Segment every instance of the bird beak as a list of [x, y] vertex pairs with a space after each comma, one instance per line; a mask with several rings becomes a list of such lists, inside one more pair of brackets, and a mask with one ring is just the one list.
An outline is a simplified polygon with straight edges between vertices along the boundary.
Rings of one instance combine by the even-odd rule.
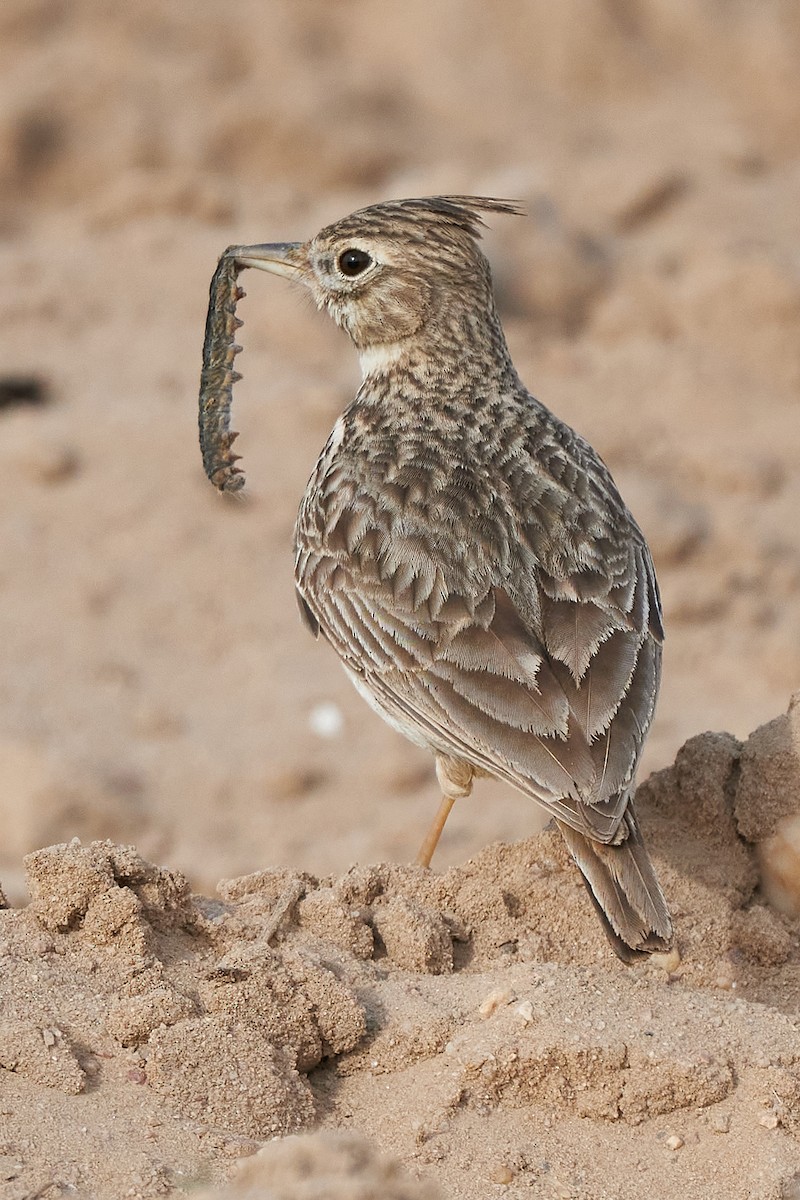
[[240, 266], [259, 269], [289, 278], [295, 278], [306, 264], [303, 253], [304, 243], [275, 243], [244, 246], [230, 246], [225, 253], [225, 257], [234, 257]]

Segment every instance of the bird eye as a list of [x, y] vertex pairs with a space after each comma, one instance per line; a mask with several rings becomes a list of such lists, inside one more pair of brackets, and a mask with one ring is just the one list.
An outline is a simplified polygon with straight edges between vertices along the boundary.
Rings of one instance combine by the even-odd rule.
[[368, 253], [360, 249], [352, 248], [343, 252], [339, 257], [338, 262], [338, 266], [343, 275], [349, 277], [353, 277], [359, 275], [371, 265], [372, 259]]

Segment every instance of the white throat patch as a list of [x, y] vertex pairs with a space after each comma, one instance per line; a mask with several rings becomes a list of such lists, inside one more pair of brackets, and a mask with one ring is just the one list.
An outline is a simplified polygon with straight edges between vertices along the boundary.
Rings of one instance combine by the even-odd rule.
[[370, 375], [380, 374], [392, 368], [404, 354], [405, 350], [402, 343], [382, 343], [368, 347], [358, 353], [362, 372], [362, 378], [366, 379]]

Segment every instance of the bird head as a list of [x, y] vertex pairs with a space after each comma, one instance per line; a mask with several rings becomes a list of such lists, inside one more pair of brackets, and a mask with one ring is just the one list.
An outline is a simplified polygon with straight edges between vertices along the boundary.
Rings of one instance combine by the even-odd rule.
[[226, 253], [235, 257], [239, 265], [265, 270], [288, 278], [308, 287], [319, 309], [326, 309], [338, 324], [347, 330], [362, 357], [362, 364], [391, 356], [393, 352], [428, 327], [454, 322], [459, 313], [479, 317], [489, 307], [494, 312], [488, 264], [478, 245], [483, 212], [520, 213], [519, 206], [509, 201], [477, 197], [446, 196], [387, 202], [364, 208], [326, 227], [308, 242], [233, 246]]

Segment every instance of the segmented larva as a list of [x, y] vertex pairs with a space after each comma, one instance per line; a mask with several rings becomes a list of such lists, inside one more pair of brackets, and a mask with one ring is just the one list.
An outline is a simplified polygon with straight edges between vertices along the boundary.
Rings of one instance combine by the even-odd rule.
[[234, 358], [241, 349], [234, 341], [235, 332], [244, 323], [235, 315], [236, 304], [246, 293], [237, 285], [237, 275], [242, 268], [231, 252], [235, 248], [229, 247], [221, 257], [211, 281], [203, 351], [203, 360], [199, 398], [199, 435], [204, 468], [209, 480], [222, 492], [236, 492], [244, 486], [245, 475], [236, 465], [241, 456], [232, 453], [232, 446], [239, 433], [230, 430], [230, 423], [233, 385], [242, 377], [233, 367]]

